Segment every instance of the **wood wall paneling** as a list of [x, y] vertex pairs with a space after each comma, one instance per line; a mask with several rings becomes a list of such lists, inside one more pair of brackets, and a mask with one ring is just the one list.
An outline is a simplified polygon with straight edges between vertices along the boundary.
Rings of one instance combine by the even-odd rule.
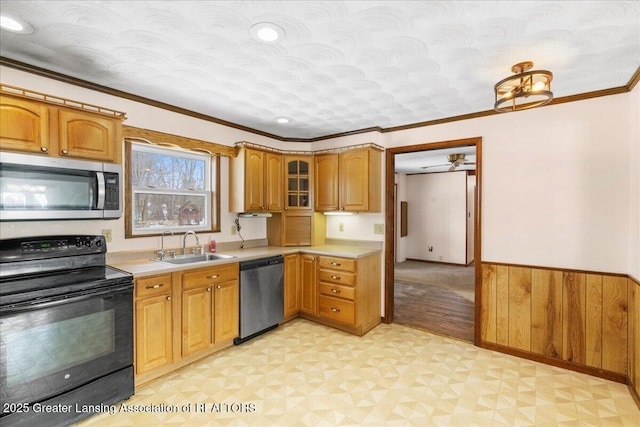
[[563, 359], [574, 363], [585, 364], [586, 360], [585, 351], [585, 294], [584, 289], [585, 285], [585, 274], [574, 272], [563, 272]]
[[585, 359], [586, 365], [598, 368], [602, 368], [602, 275], [586, 274], [585, 279], [585, 283], [586, 289], [585, 294]]
[[602, 335], [603, 339], [602, 346], [602, 368], [606, 370], [623, 373], [627, 373], [628, 321], [628, 296], [627, 287], [630, 282], [627, 278], [615, 276], [603, 276], [603, 289], [602, 300], [603, 304]]
[[496, 343], [502, 345], [509, 346], [509, 323], [508, 310], [509, 294], [508, 296], [509, 286], [508, 279], [509, 267], [501, 265], [497, 265], [496, 268]]
[[510, 266], [508, 277], [508, 305], [509, 327], [509, 346], [521, 350], [530, 351], [531, 347], [531, 269], [527, 268]]
[[637, 404], [640, 406], [640, 283], [630, 278], [627, 280], [628, 290], [628, 353], [628, 367], [627, 374], [630, 390]]
[[562, 272], [536, 268], [532, 269], [531, 290], [532, 307], [531, 312], [531, 351], [540, 354], [555, 358], [561, 358], [563, 345], [562, 312]]
[[497, 282], [496, 271], [497, 266], [483, 263], [482, 268], [481, 314], [480, 319], [481, 325], [480, 330], [481, 340], [487, 342], [496, 343], [496, 291]]

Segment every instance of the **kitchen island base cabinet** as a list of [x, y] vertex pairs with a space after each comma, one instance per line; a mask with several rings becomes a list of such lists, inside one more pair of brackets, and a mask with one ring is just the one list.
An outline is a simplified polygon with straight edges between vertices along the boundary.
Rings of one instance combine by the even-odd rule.
[[[313, 263], [308, 265], [306, 274], [303, 269], [302, 290], [302, 300], [300, 316], [317, 322], [361, 336], [367, 333], [381, 322], [381, 261], [380, 252], [356, 259], [321, 255], [314, 258]], [[310, 272], [312, 266], [314, 273]]]

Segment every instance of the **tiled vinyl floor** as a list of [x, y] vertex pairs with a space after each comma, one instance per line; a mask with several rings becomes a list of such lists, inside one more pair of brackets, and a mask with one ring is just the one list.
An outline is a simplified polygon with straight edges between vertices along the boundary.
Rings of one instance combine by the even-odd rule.
[[298, 318], [265, 335], [207, 358], [138, 389], [136, 395], [123, 404], [129, 409], [139, 409], [145, 412], [125, 413], [118, 403], [115, 415], [100, 414], [81, 422], [82, 426], [346, 426], [557, 426], [591, 425], [640, 426], [640, 413], [625, 385], [479, 348], [468, 343], [431, 334], [396, 324], [380, 325], [363, 337], [357, 337]]

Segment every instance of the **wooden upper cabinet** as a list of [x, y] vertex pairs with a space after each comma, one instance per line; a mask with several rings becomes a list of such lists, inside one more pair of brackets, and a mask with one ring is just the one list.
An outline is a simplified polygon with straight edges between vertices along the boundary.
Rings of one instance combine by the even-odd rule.
[[369, 179], [370, 175], [369, 160], [370, 153], [369, 150], [353, 150], [340, 154], [340, 170], [341, 174], [340, 185], [341, 204], [339, 209], [347, 211], [369, 211]]
[[339, 154], [321, 154], [315, 156], [314, 179], [315, 185], [314, 198], [315, 202], [314, 206], [316, 211], [335, 211], [339, 209]]
[[62, 156], [116, 163], [118, 161], [122, 138], [122, 128], [120, 120], [116, 120], [81, 111], [60, 109], [58, 113], [58, 123], [59, 137], [58, 154]]
[[[126, 118], [124, 113], [44, 94], [40, 97], [34, 98], [38, 93], [12, 87], [13, 91], [0, 94], [0, 148], [4, 151], [13, 151], [42, 154], [54, 157], [64, 157], [122, 164], [122, 121]], [[2, 90], [11, 87], [3, 85]]]
[[265, 201], [264, 188], [265, 182], [264, 178], [265, 172], [265, 157], [266, 153], [258, 150], [247, 149], [245, 153], [244, 200], [244, 207], [241, 211], [257, 212], [262, 211], [265, 207]]
[[230, 202], [229, 211], [234, 212], [277, 212], [282, 211], [284, 190], [282, 164], [282, 155], [241, 146], [238, 156], [230, 160]]
[[265, 196], [266, 210], [272, 212], [283, 211], [283, 191], [284, 185], [283, 180], [282, 159], [282, 155], [274, 153], [266, 153], [265, 162], [265, 187], [264, 192]]
[[348, 151], [338, 154], [324, 154], [316, 156], [315, 171], [315, 210], [320, 211], [375, 212], [381, 212], [381, 151], [371, 148], [363, 148]]
[[296, 156], [284, 155], [284, 161], [285, 181], [284, 183], [286, 190], [284, 201], [284, 209], [295, 211], [313, 211], [313, 206], [312, 202], [313, 196], [313, 157], [309, 156]]
[[2, 125], [0, 128], [0, 146], [2, 150], [18, 151], [38, 153], [47, 153], [50, 151], [49, 130], [49, 110], [47, 105], [38, 102], [3, 96], [0, 96], [0, 122]]

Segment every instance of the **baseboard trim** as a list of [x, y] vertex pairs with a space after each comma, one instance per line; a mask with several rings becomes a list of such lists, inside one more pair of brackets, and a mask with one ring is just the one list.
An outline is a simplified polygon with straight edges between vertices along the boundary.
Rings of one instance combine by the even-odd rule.
[[406, 258], [406, 261], [412, 261], [424, 263], [434, 264], [445, 265], [462, 267], [466, 267], [470, 266], [470, 264], [462, 263], [451, 263], [438, 261], [424, 260], [420, 259]]
[[479, 347], [534, 361], [585, 374], [624, 384], [628, 384], [629, 380], [626, 375], [604, 370], [551, 357], [512, 348], [488, 342], [480, 341]]

